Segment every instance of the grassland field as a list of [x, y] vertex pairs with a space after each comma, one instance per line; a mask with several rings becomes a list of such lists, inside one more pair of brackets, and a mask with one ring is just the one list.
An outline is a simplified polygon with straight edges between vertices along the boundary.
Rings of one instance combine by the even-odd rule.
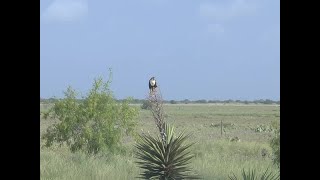
[[[184, 130], [194, 133], [190, 141], [196, 142], [192, 150], [196, 155], [190, 165], [194, 170], [198, 174], [206, 180], [221, 179], [228, 179], [228, 175], [234, 173], [240, 176], [242, 168], [249, 169], [255, 168], [258, 172], [262, 172], [268, 168], [274, 172], [278, 170], [276, 166], [272, 164], [272, 152], [269, 142], [273, 134], [269, 129], [272, 122], [280, 122], [280, 105], [240, 104], [165, 104], [164, 107], [166, 121], [174, 125], [177, 132]], [[107, 153], [96, 156], [88, 156], [80, 152], [72, 153], [64, 146], [60, 147], [56, 146], [49, 148], [41, 147], [42, 141], [40, 139], [40, 176], [42, 180], [56, 179], [57, 180], [86, 180], [90, 179], [125, 180], [134, 179], [140, 174], [140, 169], [136, 167], [133, 151], [134, 140], [131, 138], [124, 138], [125, 151], [114, 154]], [[140, 109], [138, 105], [132, 105], [138, 107], [140, 111], [137, 121], [138, 121], [137, 132], [154, 134], [158, 133], [150, 111]], [[40, 114], [40, 136], [49, 126], [57, 121], [54, 119], [44, 119]], [[44, 112], [51, 106], [47, 104], [40, 104], [40, 111]], [[221, 136], [221, 120], [223, 127]]]

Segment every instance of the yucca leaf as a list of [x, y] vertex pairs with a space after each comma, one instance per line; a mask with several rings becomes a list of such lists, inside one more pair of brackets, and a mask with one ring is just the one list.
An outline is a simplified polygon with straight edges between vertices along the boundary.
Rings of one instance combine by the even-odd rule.
[[280, 174], [276, 173], [274, 175], [271, 171], [268, 173], [269, 168], [268, 167], [261, 177], [261, 180], [276, 180], [280, 179]]
[[[258, 176], [255, 170], [256, 169], [250, 170], [249, 168], [248, 172], [244, 172], [246, 171], [243, 169], [242, 170], [242, 176], [243, 180], [257, 180], [255, 179], [264, 180], [278, 180], [280, 179], [280, 175], [279, 173], [275, 173], [273, 174], [272, 172], [268, 172], [269, 168], [267, 168], [265, 172], [262, 174], [260, 178], [258, 178]], [[233, 173], [231, 177], [229, 174], [229, 179], [233, 180], [237, 180], [238, 178], [236, 177], [234, 173]]]
[[162, 155], [155, 151], [152, 151], [148, 149], [147, 148], [143, 150], [144, 149], [137, 148], [142, 151], [140, 152], [138, 152], [137, 155], [139, 155], [141, 157], [147, 156], [157, 160], [163, 161]]
[[194, 156], [190, 152], [188, 149], [195, 143], [184, 145], [184, 143], [190, 136], [190, 134], [181, 133], [176, 137], [174, 137], [174, 128], [169, 126], [168, 124], [164, 124], [166, 136], [165, 141], [164, 141], [158, 136], [155, 138], [148, 135], [142, 135], [136, 146], [137, 150], [136, 155], [140, 161], [135, 162], [139, 165], [139, 167], [145, 170], [140, 175], [140, 177], [150, 179], [154, 178], [159, 179], [200, 179], [195, 175], [188, 175], [192, 170], [186, 166]]
[[[191, 144], [187, 145], [183, 147], [180, 147], [182, 148], [175, 150], [177, 151], [172, 151], [172, 153], [173, 159], [171, 160], [175, 161], [179, 160], [181, 155], [181, 153], [182, 153], [193, 145], [194, 144]], [[190, 153], [188, 150], [187, 153]]]
[[[144, 153], [147, 154], [151, 154], [155, 156], [160, 160], [163, 160], [164, 156], [163, 158], [163, 153], [161, 151], [162, 148], [159, 147], [157, 143], [157, 145], [153, 144], [157, 141], [154, 141], [152, 142], [153, 137], [152, 139], [151, 135], [149, 138], [151, 139], [149, 139], [143, 142], [141, 142], [145, 144], [140, 144], [135, 147]], [[145, 137], [142, 138], [146, 138], [148, 138], [147, 137]]]

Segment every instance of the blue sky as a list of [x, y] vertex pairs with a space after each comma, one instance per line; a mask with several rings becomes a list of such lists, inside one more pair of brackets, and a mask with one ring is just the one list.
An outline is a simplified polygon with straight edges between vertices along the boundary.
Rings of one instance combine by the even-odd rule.
[[236, 99], [243, 100], [266, 99], [280, 100], [280, 0], [146, 0], [97, 0], [93, 1], [81, 0], [40, 0], [40, 96], [46, 98], [55, 96], [61, 97], [69, 84], [79, 92], [86, 93], [90, 88], [95, 77], [100, 76], [108, 77], [108, 68], [112, 68], [113, 74], [113, 80], [111, 88], [117, 98], [125, 98], [129, 96], [140, 99], [145, 98], [148, 92], [148, 81], [151, 76], [155, 76], [159, 84], [164, 99], [170, 99], [181, 100], [186, 99], [195, 100], [200, 99], [215, 100]]

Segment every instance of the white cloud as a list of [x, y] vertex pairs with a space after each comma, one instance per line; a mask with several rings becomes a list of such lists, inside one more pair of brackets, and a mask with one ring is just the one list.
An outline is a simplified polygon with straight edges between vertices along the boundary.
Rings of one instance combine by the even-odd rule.
[[48, 7], [41, 16], [41, 19], [46, 22], [69, 22], [78, 21], [82, 19], [87, 16], [88, 12], [88, 4], [87, 0], [54, 0]]

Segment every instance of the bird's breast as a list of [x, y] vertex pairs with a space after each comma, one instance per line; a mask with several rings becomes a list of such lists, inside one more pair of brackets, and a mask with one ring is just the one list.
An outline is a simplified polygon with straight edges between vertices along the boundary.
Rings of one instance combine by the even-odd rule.
[[150, 82], [151, 86], [154, 86], [155, 84], [155, 80], [151, 80]]

